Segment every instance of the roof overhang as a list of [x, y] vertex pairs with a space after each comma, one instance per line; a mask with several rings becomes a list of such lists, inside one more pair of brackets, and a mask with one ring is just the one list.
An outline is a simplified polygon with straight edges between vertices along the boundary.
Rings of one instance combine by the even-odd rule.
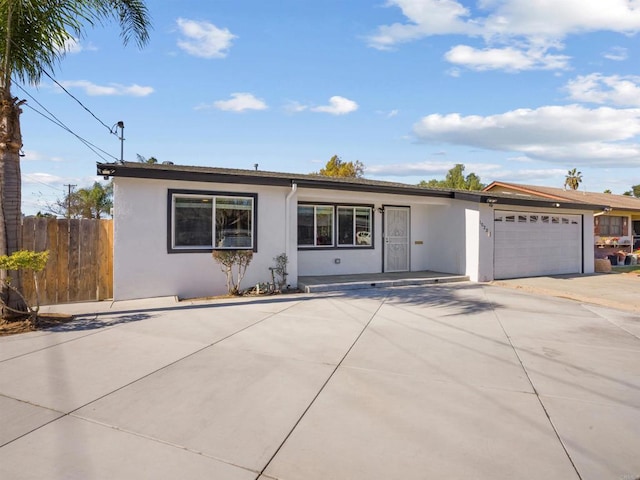
[[216, 183], [290, 187], [295, 183], [300, 188], [304, 188], [387, 194], [445, 198], [490, 205], [504, 205], [537, 208], [558, 208], [587, 211], [602, 211], [608, 206], [568, 202], [555, 199], [534, 198], [528, 199], [490, 192], [432, 189], [405, 184], [360, 179], [352, 180], [341, 178], [324, 177], [316, 175], [292, 174], [258, 171], [202, 167], [190, 167], [174, 165], [152, 165], [129, 162], [127, 163], [97, 163], [97, 174], [106, 178], [114, 177]]

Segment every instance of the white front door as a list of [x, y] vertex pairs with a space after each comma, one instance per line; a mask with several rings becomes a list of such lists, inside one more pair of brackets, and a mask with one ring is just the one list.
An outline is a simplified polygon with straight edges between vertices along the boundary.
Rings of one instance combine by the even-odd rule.
[[406, 207], [392, 207], [384, 206], [384, 240], [385, 244], [384, 253], [384, 272], [398, 272], [409, 271], [410, 267], [410, 251], [409, 247], [410, 229], [410, 209]]

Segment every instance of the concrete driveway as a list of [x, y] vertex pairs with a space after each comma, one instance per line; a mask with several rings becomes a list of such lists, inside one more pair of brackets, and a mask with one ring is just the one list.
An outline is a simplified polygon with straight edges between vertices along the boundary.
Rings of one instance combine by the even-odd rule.
[[175, 305], [170, 299], [74, 306], [86, 312], [75, 323], [50, 331], [0, 338], [0, 478], [15, 479], [331, 479], [582, 479], [635, 479], [640, 470], [640, 315], [491, 285], [459, 284], [354, 291], [348, 294], [288, 296]]

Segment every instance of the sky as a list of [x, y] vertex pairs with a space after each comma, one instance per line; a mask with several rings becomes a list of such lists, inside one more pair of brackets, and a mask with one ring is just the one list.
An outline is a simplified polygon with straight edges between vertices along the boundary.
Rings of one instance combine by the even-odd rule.
[[[21, 117], [23, 138], [23, 214], [36, 214], [63, 197], [70, 187], [82, 189], [103, 178], [96, 176], [96, 162], [120, 161], [137, 161], [138, 155], [178, 164], [262, 170], [297, 173], [316, 173], [333, 156], [365, 164], [365, 178], [415, 184], [423, 180], [442, 179], [455, 164], [465, 164], [465, 174], [476, 173], [485, 184], [496, 181], [563, 187], [568, 170], [582, 171], [582, 190], [621, 194], [640, 182], [640, 2], [636, 0], [362, 0], [146, 0], [152, 22], [149, 44], [140, 50], [133, 42], [123, 47], [117, 25], [95, 26], [69, 44], [63, 60], [36, 85], [14, 83], [14, 95], [27, 100]], [[125, 130], [112, 128], [121, 121]]]

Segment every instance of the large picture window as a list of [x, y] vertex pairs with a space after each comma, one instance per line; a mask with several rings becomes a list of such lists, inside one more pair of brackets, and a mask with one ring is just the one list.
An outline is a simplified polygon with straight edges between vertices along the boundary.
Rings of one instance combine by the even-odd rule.
[[243, 195], [176, 191], [169, 191], [170, 229], [168, 251], [175, 252], [198, 251], [216, 249], [255, 249], [256, 245], [255, 236], [255, 205], [257, 197], [254, 193]]
[[324, 248], [347, 247], [371, 247], [373, 234], [372, 207], [367, 206], [317, 205], [298, 204], [298, 244], [299, 248], [318, 247]]

